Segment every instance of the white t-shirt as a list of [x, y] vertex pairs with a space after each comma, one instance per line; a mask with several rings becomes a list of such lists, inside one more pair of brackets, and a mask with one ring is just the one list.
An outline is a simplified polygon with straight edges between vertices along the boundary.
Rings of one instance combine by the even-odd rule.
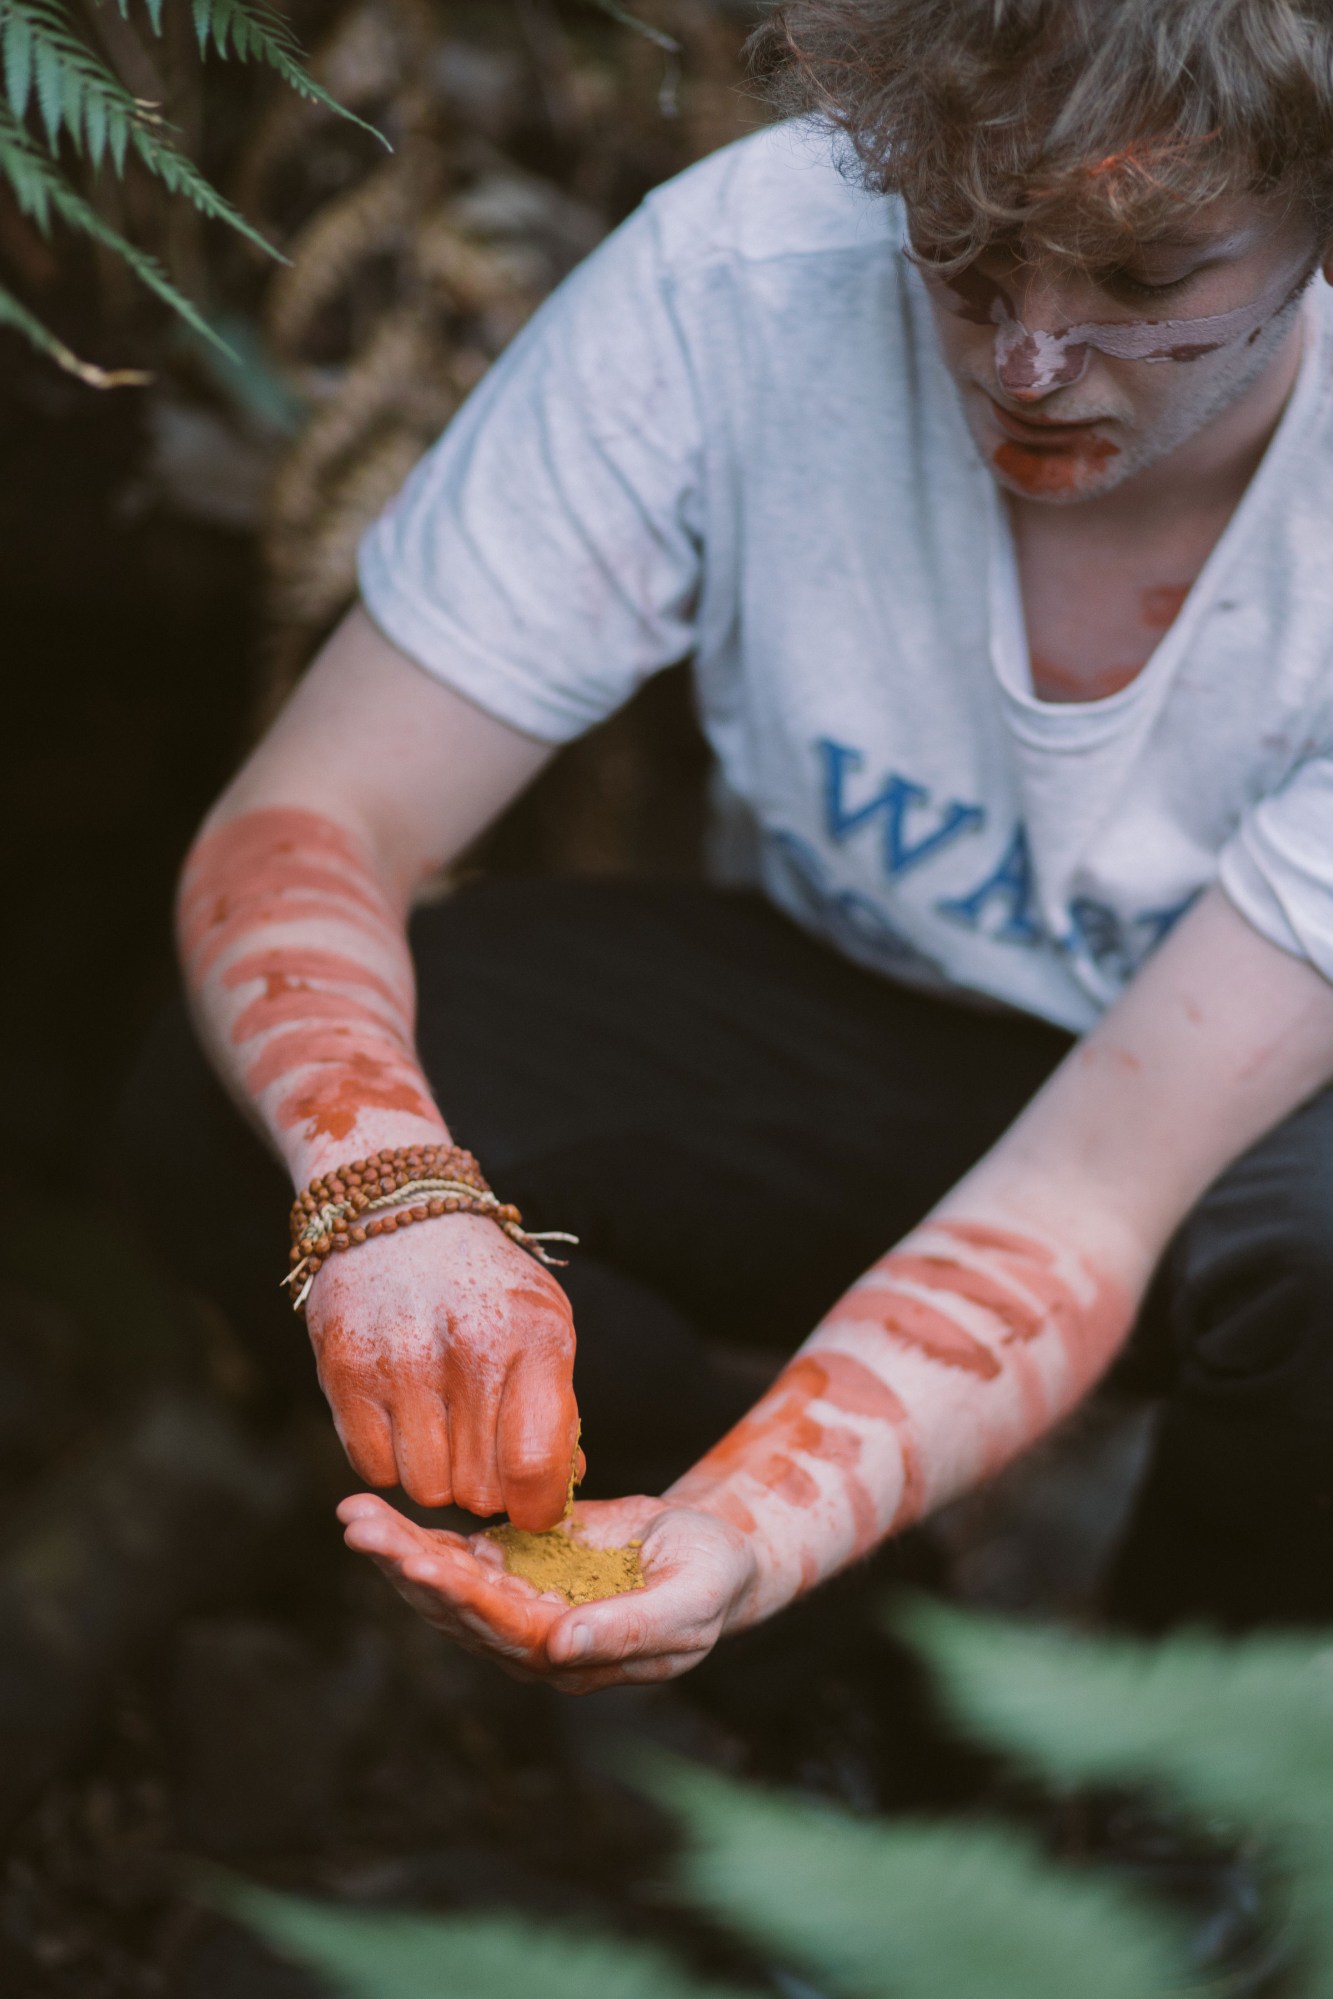
[[1194, 897], [1215, 877], [1257, 930], [1333, 978], [1333, 303], [1321, 279], [1308, 295], [1305, 354], [1294, 393], [1261, 467], [1173, 625], [1136, 681], [1113, 697], [1056, 705], [1034, 697], [1014, 554], [1001, 495], [971, 439], [939, 351], [920, 277], [904, 257], [900, 204], [861, 192], [839, 173], [828, 137], [792, 124], [741, 141], [664, 186], [566, 282], [507, 351], [362, 543], [361, 584], [370, 615], [422, 667], [522, 732], [562, 742], [607, 716], [656, 670], [692, 656], [702, 723], [730, 783], [758, 822], [765, 887], [781, 907], [850, 956], [895, 978], [988, 996], [1080, 1031], [1093, 1021]]

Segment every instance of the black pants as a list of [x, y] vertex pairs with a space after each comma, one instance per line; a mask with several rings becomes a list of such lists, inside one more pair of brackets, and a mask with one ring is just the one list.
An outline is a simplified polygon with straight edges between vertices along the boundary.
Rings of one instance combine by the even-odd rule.
[[[1005, 1130], [1070, 1045], [1049, 1025], [900, 990], [813, 943], [755, 896], [686, 885], [502, 880], [479, 884], [415, 920], [422, 1060], [451, 1128], [534, 1227], [571, 1228], [583, 1243], [565, 1274], [580, 1337], [576, 1377], [593, 1493], [659, 1489], [740, 1415], [753, 1390], [715, 1344], [790, 1351], [851, 1279], [909, 1228]], [[1194, 1613], [1233, 1623], [1333, 1616], [1333, 1092], [1307, 1104], [1224, 1173], [1182, 1228], [1156, 1279], [1125, 1365], [1168, 1398], [1156, 1455], [1117, 1567], [1114, 1608], [1147, 1627]], [[286, 1183], [217, 1090], [178, 1016], [161, 1027], [128, 1104], [131, 1154], [151, 1169], [153, 1185], [232, 1219], [204, 1241], [165, 1211], [169, 1238], [197, 1237], [188, 1273], [274, 1354], [298, 1352], [297, 1329], [274, 1285], [285, 1261]]]

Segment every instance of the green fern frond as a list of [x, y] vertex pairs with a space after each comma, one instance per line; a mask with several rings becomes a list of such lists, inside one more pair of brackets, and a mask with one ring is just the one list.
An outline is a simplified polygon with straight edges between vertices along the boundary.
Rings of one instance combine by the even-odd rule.
[[302, 52], [289, 27], [278, 15], [251, 0], [192, 0], [193, 16], [201, 54], [206, 56], [211, 43], [223, 58], [230, 54], [243, 61], [258, 61], [273, 69], [298, 96], [320, 105], [365, 130], [391, 151], [385, 136], [333, 98], [308, 72], [301, 61]]
[[17, 122], [23, 120], [34, 80], [49, 147], [54, 151], [63, 132], [99, 167], [109, 146], [117, 175], [122, 175], [129, 148], [172, 194], [184, 196], [204, 215], [223, 223], [275, 258], [281, 255], [218, 191], [169, 137], [169, 129], [152, 108], [139, 102], [84, 42], [71, 32], [59, 0], [0, 0], [0, 44], [9, 106]]
[[225, 344], [188, 298], [173, 284], [157, 260], [121, 235], [65, 180], [58, 167], [41, 149], [14, 117], [7, 104], [0, 104], [0, 177], [7, 181], [23, 213], [47, 236], [56, 217], [72, 229], [108, 249], [121, 258], [136, 276], [200, 335], [227, 351]]
[[106, 370], [83, 360], [77, 355], [4, 287], [0, 285], [0, 326], [9, 326], [24, 335], [32, 345], [55, 361], [57, 365], [89, 386], [100, 389], [143, 385], [152, 378], [141, 370]]

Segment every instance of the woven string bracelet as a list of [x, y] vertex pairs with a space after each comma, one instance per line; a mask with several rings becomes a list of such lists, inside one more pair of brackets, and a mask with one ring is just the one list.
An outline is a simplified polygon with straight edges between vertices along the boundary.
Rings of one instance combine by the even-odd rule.
[[292, 1292], [293, 1310], [303, 1311], [314, 1279], [327, 1257], [416, 1222], [458, 1212], [479, 1214], [495, 1222], [505, 1234], [546, 1266], [563, 1267], [563, 1261], [548, 1254], [543, 1245], [549, 1241], [577, 1244], [577, 1237], [561, 1231], [525, 1231], [518, 1207], [500, 1201], [486, 1182], [473, 1155], [458, 1146], [422, 1145], [388, 1149], [316, 1177], [295, 1200], [291, 1211], [291, 1267], [281, 1283]]

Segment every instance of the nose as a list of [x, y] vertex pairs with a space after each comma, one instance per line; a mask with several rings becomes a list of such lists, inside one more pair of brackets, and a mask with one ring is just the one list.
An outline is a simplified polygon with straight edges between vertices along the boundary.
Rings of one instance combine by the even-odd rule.
[[1072, 317], [1057, 285], [1030, 263], [1011, 278], [1011, 312], [997, 328], [995, 344], [996, 375], [1002, 390], [1016, 402], [1037, 403], [1060, 388], [1075, 385], [1087, 372], [1091, 352], [1085, 343], [1067, 338]]
[[1033, 330], [1017, 318], [998, 326], [995, 338], [995, 363], [998, 382], [1007, 395], [1019, 403], [1037, 403], [1059, 389], [1076, 384], [1086, 375], [1091, 353], [1087, 343], [1069, 339], [1066, 331]]

